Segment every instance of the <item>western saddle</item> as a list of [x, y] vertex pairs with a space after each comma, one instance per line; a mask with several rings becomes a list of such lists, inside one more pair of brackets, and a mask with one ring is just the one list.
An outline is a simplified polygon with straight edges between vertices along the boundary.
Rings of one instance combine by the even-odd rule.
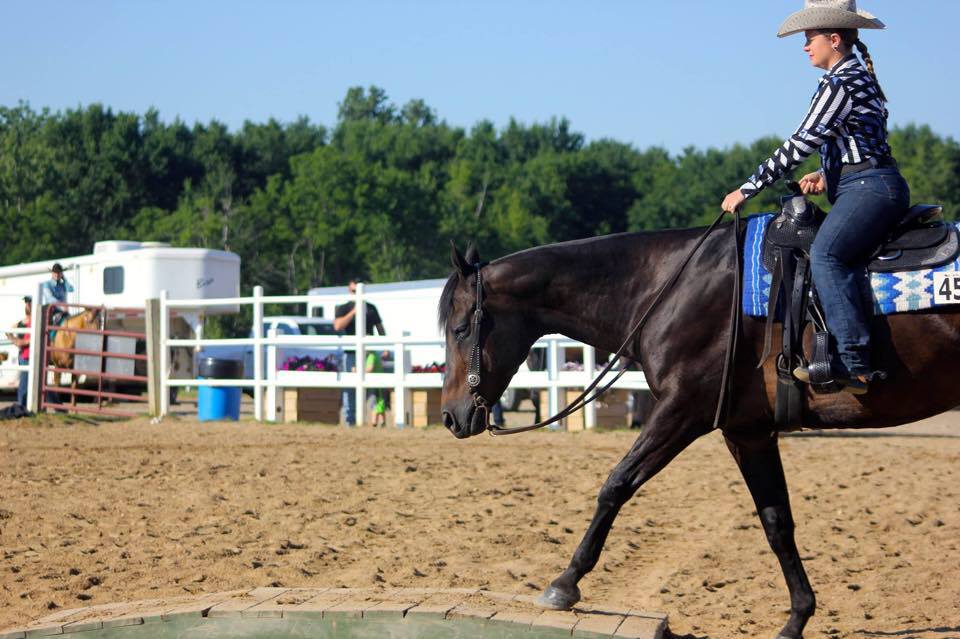
[[[805, 197], [796, 182], [788, 182], [791, 193], [781, 198], [781, 211], [770, 220], [765, 232], [762, 258], [764, 266], [772, 275], [761, 366], [771, 351], [773, 325], [778, 317], [782, 320], [782, 348], [776, 357], [777, 383], [775, 422], [780, 430], [801, 428], [806, 395], [803, 383], [794, 377], [792, 371], [796, 366], [807, 366], [810, 373], [810, 387], [817, 393], [836, 392], [841, 387], [834, 381], [830, 340], [823, 311], [810, 275], [810, 248], [826, 214]], [[954, 260], [960, 252], [960, 240], [955, 226], [942, 219], [942, 205], [914, 205], [883, 244], [872, 256], [867, 266], [868, 272], [897, 272], [937, 267]], [[803, 334], [808, 322], [814, 327], [813, 361], [806, 361], [803, 349]], [[884, 373], [879, 371], [875, 375], [883, 379]]]

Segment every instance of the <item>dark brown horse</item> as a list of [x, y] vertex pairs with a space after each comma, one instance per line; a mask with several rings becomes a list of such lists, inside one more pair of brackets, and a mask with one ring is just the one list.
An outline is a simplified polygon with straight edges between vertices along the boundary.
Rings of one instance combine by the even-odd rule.
[[[545, 334], [559, 333], [606, 351], [615, 353], [659, 290], [695, 245], [703, 229], [614, 235], [545, 246], [507, 256], [482, 267], [484, 316], [480, 326], [479, 395], [491, 403], [501, 395], [536, 339]], [[733, 228], [728, 223], [711, 234], [625, 354], [641, 363], [656, 403], [637, 441], [612, 471], [599, 492], [597, 510], [567, 569], [548, 586], [539, 601], [545, 608], [568, 609], [581, 599], [577, 583], [595, 566], [618, 511], [637, 490], [696, 439], [712, 430], [726, 353], [735, 262]], [[873, 383], [867, 396], [810, 394], [806, 425], [813, 428], [848, 429], [896, 426], [936, 414], [960, 404], [960, 388], [952, 374], [960, 353], [960, 313], [917, 312], [872, 318], [874, 366], [887, 372], [888, 380]], [[794, 541], [794, 524], [772, 416], [776, 377], [772, 359], [757, 369], [763, 343], [763, 320], [744, 317], [732, 381], [732, 399], [722, 431], [750, 491], [770, 545], [782, 567], [791, 600], [791, 614], [779, 637], [799, 639], [815, 608], [815, 600]], [[472, 321], [477, 299], [475, 266], [481, 259], [474, 247], [464, 256], [454, 249], [452, 257], [456, 269], [446, 285], [439, 311], [446, 338], [446, 374], [442, 399], [443, 423], [458, 439], [480, 434], [486, 426], [486, 412], [478, 409], [465, 377], [474, 339]]]

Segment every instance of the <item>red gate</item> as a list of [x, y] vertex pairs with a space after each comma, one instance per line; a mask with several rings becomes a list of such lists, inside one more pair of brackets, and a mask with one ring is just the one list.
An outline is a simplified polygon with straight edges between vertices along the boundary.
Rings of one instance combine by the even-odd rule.
[[[147, 354], [136, 354], [136, 344], [145, 342], [145, 333], [106, 328], [110, 319], [140, 317], [144, 316], [144, 309], [107, 307], [67, 303], [53, 303], [43, 308], [43, 352], [39, 408], [122, 416], [136, 416], [146, 412], [119, 409], [111, 405], [118, 401], [147, 404], [148, 399], [144, 395], [117, 391], [114, 387], [118, 381], [147, 388], [148, 376], [135, 374], [136, 362], [147, 362]], [[111, 337], [135, 340], [132, 353], [110, 350]], [[134, 374], [114, 371], [108, 360], [132, 361]], [[72, 378], [70, 386], [48, 383], [48, 376], [51, 372], [57, 383], [67, 374]], [[90, 403], [78, 403], [78, 397], [93, 398]], [[82, 309], [74, 315], [69, 315], [69, 309]], [[61, 394], [69, 395], [69, 402], [62, 401]], [[96, 390], [89, 383], [91, 379], [96, 379]], [[80, 378], [85, 378], [83, 386], [79, 384]], [[85, 340], [79, 336], [94, 336]], [[82, 347], [78, 347], [77, 341], [83, 341]]]

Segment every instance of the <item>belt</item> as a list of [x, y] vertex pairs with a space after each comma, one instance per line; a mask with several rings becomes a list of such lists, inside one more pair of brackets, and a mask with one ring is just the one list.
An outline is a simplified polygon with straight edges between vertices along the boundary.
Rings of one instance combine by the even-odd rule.
[[897, 162], [892, 158], [884, 158], [882, 159], [870, 158], [857, 164], [843, 164], [839, 175], [843, 176], [874, 168], [897, 168]]

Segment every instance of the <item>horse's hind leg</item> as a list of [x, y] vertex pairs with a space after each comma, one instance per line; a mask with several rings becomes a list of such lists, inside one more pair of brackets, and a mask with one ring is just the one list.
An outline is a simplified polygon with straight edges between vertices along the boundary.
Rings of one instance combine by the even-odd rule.
[[671, 407], [663, 398], [655, 408], [644, 430], [625, 457], [615, 466], [599, 492], [598, 505], [592, 520], [567, 569], [551, 583], [536, 602], [542, 607], [562, 610], [569, 609], [581, 599], [577, 584], [581, 578], [593, 569], [597, 562], [610, 529], [621, 508], [645, 482], [656, 474], [693, 441], [709, 430], [706, 417], [689, 415], [689, 408]]
[[794, 526], [786, 483], [778, 447], [776, 434], [755, 439], [742, 439], [727, 435], [727, 445], [737, 462], [753, 498], [768, 541], [781, 566], [791, 598], [791, 613], [788, 622], [778, 635], [778, 639], [800, 639], [805, 626], [815, 610], [815, 597], [803, 567], [794, 539]]

